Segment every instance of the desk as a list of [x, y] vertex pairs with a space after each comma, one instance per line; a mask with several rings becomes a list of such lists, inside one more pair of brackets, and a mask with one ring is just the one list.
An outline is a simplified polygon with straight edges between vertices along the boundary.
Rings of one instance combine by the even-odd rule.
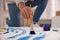
[[0, 36], [1, 38], [0, 39], [3, 40], [59, 40], [60, 38], [60, 33], [59, 32], [51, 31], [53, 30], [49, 31], [41, 31], [44, 29], [39, 27], [34, 27], [34, 29], [36, 33], [35, 35], [28, 34], [30, 33], [30, 28], [28, 27], [23, 27], [15, 28], [17, 27], [13, 28], [0, 28], [4, 30], [10, 29], [8, 31], [8, 33], [4, 33], [1, 35]]

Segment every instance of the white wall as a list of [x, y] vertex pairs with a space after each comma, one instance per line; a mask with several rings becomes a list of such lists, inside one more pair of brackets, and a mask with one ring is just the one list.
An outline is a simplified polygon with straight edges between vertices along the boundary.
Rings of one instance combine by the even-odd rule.
[[56, 0], [56, 11], [60, 11], [60, 0]]
[[[60, 28], [60, 16], [56, 16], [52, 18], [52, 27], [55, 27]], [[55, 0], [55, 14], [56, 12], [56, 11], [60, 11], [60, 0]]]
[[55, 27], [60, 28], [60, 16], [55, 16], [57, 17], [53, 17], [52, 20], [52, 27]]
[[0, 0], [0, 28], [3, 24], [3, 11], [2, 4], [2, 0]]

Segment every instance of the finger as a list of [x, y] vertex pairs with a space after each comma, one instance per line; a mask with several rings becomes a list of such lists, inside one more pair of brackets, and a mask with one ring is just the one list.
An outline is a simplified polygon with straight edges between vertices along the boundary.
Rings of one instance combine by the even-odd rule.
[[30, 15], [34, 16], [32, 15], [34, 15], [33, 10], [30, 9], [31, 13], [30, 11]]
[[22, 17], [23, 16], [26, 20], [26, 16], [24, 10], [21, 10]]
[[24, 7], [24, 11], [26, 15], [25, 15], [28, 20], [29, 18], [30, 17], [28, 12], [26, 7], [25, 9]]
[[33, 12], [31, 8], [30, 7], [26, 8], [28, 9], [30, 15], [33, 16]]
[[22, 14], [25, 19], [28, 19], [28, 17], [27, 17], [25, 9], [22, 9]]

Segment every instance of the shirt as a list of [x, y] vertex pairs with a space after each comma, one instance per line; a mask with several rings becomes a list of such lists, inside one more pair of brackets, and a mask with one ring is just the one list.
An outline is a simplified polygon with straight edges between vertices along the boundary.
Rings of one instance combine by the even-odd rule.
[[25, 0], [8, 0], [8, 3], [16, 3], [17, 6], [19, 2], [25, 2], [23, 3], [27, 2], [27, 0], [23, 1]]

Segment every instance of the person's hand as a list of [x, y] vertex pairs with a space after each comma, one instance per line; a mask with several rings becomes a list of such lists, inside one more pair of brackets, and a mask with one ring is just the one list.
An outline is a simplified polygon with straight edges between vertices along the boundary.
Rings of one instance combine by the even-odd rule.
[[25, 7], [21, 9], [20, 10], [21, 13], [25, 19], [29, 19], [31, 15], [32, 16], [33, 16], [33, 12], [30, 7]]
[[21, 15], [22, 14], [25, 19], [29, 19], [31, 15], [32, 16], [33, 16], [33, 12], [30, 7], [27, 7], [23, 2], [19, 2], [21, 3], [18, 3], [18, 7], [20, 10]]

